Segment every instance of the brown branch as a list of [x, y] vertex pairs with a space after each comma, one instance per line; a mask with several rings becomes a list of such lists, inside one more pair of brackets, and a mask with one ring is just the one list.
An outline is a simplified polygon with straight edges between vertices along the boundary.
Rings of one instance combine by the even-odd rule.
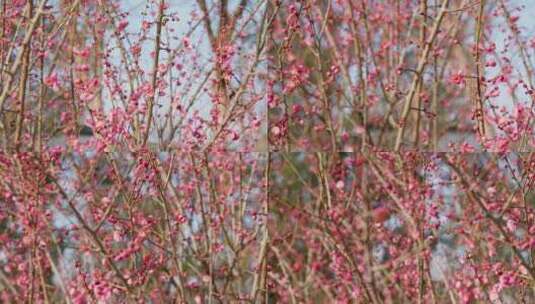
[[485, 0], [480, 1], [479, 13], [476, 32], [476, 48], [475, 52], [476, 74], [476, 109], [475, 113], [477, 122], [477, 126], [478, 130], [480, 136], [484, 138], [486, 136], [486, 132], [484, 116], [483, 107], [482, 93], [481, 76], [480, 77], [481, 70], [480, 45], [481, 33], [483, 26], [483, 15], [485, 3]]
[[269, 201], [270, 197], [269, 184], [269, 179], [271, 172], [271, 153], [267, 151], [267, 163], [264, 177], [265, 181], [266, 197], [263, 204], [264, 221], [263, 226], [263, 234], [257, 261], [256, 266], [260, 268], [254, 272], [253, 284], [251, 292], [251, 296], [253, 303], [257, 303], [257, 299], [259, 295], [259, 287], [264, 284], [263, 290], [266, 300], [265, 302], [267, 303], [267, 262], [266, 260], [269, 243], [268, 227]]
[[418, 66], [416, 70], [417, 75], [415, 76], [411, 87], [408, 95], [405, 101], [401, 116], [400, 125], [396, 138], [394, 150], [399, 151], [402, 143], [403, 137], [407, 123], [408, 113], [409, 115], [412, 100], [416, 94], [416, 91], [421, 79], [420, 75], [421, 75], [426, 65], [428, 56], [434, 41], [437, 35], [441, 25], [443, 19], [445, 15], [449, 0], [443, 0], [440, 11], [436, 19], [431, 32], [430, 39], [426, 43], [425, 47], [419, 61]]
[[[15, 148], [18, 152], [20, 145], [20, 140], [22, 133], [22, 126], [24, 121], [25, 109], [26, 89], [29, 71], [30, 66], [29, 61], [30, 61], [31, 45], [31, 35], [27, 47], [23, 49], [22, 69], [22, 73], [20, 82], [19, 87], [19, 94], [18, 98], [20, 103], [20, 109], [18, 119], [16, 124], [15, 137]], [[29, 21], [32, 17], [33, 11], [33, 0], [29, 0], [28, 3], [28, 17]]]
[[161, 33], [164, 15], [165, 0], [160, 0], [159, 4], [157, 22], [155, 42], [154, 51], [155, 55], [153, 65], [152, 78], [151, 82], [152, 90], [152, 95], [149, 97], [147, 107], [148, 105], [148, 111], [146, 119], [147, 127], [144, 137], [143, 136], [142, 146], [146, 145], [150, 132], [151, 123], [153, 114], [153, 110], [156, 92], [157, 90], [156, 88], [158, 76], [159, 56], [160, 51]]

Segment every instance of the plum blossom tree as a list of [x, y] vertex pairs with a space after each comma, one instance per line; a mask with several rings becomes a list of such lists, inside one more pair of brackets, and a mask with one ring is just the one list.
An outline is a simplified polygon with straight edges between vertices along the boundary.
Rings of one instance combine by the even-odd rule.
[[433, 1], [304, 1], [292, 2], [282, 6], [273, 26], [271, 53], [270, 94], [268, 98], [270, 127], [269, 136], [273, 149], [289, 151], [357, 151], [369, 146], [396, 151], [403, 149], [450, 152], [453, 148], [468, 151], [533, 151], [533, 38], [529, 27], [519, 17], [531, 9], [514, 1]]
[[274, 9], [265, 2], [190, 2], [191, 14], [185, 13], [178, 3], [169, 1], [141, 1], [141, 7], [131, 7], [128, 1], [31, 1], [2, 1], [1, 80], [0, 225], [0, 287], [1, 302], [57, 303], [128, 302], [213, 302], [260, 299], [265, 292], [265, 268], [259, 267], [263, 262], [267, 244], [266, 213], [265, 155], [253, 153], [266, 145], [263, 82], [266, 41]]
[[532, 288], [535, 271], [532, 258], [534, 242], [533, 227], [533, 158], [532, 154], [512, 153], [499, 154], [489, 153], [468, 154], [407, 152], [403, 153], [382, 152], [378, 153], [283, 153], [273, 159], [271, 185], [273, 218], [270, 228], [270, 240], [273, 245], [269, 261], [273, 268], [269, 282], [274, 298], [281, 302], [296, 302], [431, 303], [485, 303], [530, 302], [534, 297]]
[[0, 303], [529, 303], [535, 300], [535, 204], [534, 63], [535, 39], [527, 19], [534, 8], [519, 0], [135, 0], [0, 0]]

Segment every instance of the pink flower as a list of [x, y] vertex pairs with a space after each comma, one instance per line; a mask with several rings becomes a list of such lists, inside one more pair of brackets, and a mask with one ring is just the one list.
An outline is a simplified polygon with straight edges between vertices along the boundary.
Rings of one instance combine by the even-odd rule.
[[461, 71], [458, 72], [450, 76], [449, 81], [450, 83], [458, 85], [464, 85], [465, 83], [465, 77]]
[[341, 136], [341, 138], [344, 143], [349, 141], [350, 137], [349, 133], [345, 131], [344, 131]]
[[131, 51], [134, 56], [139, 56], [139, 55], [141, 52], [141, 48], [140, 46], [136, 44], [131, 47]]
[[187, 36], [182, 39], [182, 40], [185, 48], [189, 49], [191, 44], [190, 41], [189, 36], [188, 38]]
[[59, 90], [59, 80], [56, 73], [55, 72], [53, 73], [47, 77], [44, 78], [44, 83], [55, 91]]
[[75, 70], [79, 72], [85, 72], [89, 71], [89, 65], [85, 64], [80, 64], [75, 66]]
[[496, 61], [492, 60], [490, 60], [484, 65], [487, 67], [496, 67], [497, 63], [496, 65]]
[[123, 32], [126, 27], [128, 26], [129, 22], [127, 20], [123, 19], [124, 20], [121, 20], [117, 26], [117, 32]]
[[84, 93], [81, 93], [79, 97], [81, 98], [79, 99], [85, 102], [88, 102], [94, 99], [95, 95], [91, 93], [87, 92], [82, 92]]
[[86, 47], [87, 48], [82, 49], [74, 48], [73, 51], [74, 55], [75, 55], [82, 58], [88, 58], [90, 54], [90, 49]]
[[373, 216], [373, 220], [377, 223], [380, 223], [385, 221], [390, 217], [391, 211], [387, 208], [383, 206], [376, 208], [372, 211]]
[[300, 113], [303, 109], [303, 107], [299, 104], [296, 104], [292, 105], [292, 116], [294, 116]]

